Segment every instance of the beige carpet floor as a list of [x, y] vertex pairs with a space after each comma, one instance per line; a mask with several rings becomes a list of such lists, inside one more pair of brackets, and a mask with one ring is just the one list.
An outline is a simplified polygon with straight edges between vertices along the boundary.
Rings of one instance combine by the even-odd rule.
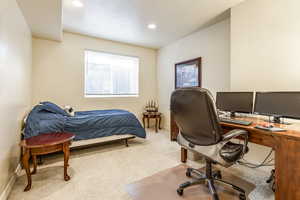
[[[200, 185], [195, 185], [185, 189], [184, 193], [181, 197], [175, 192], [179, 185], [189, 180], [190, 182], [194, 178], [187, 178], [185, 173], [188, 167], [186, 164], [182, 164], [175, 167], [160, 171], [160, 172], [136, 182], [127, 185], [126, 188], [127, 192], [129, 193], [133, 200], [164, 200], [168, 199], [173, 200], [211, 200], [212, 197], [207, 186], [204, 181]], [[223, 179], [241, 187], [246, 191], [246, 196], [255, 189], [255, 185], [251, 183], [246, 180], [232, 174], [222, 171], [222, 177]], [[216, 182], [215, 187], [221, 200], [239, 200], [239, 194], [237, 191], [233, 190], [231, 186], [227, 186], [224, 184], [220, 184]], [[202, 168], [201, 171], [205, 174], [205, 168]]]
[[[156, 133], [150, 129], [147, 132], [147, 140], [139, 139], [135, 139], [130, 142], [130, 147], [126, 147], [122, 142], [108, 144], [72, 151], [71, 154], [69, 173], [72, 179], [68, 182], [63, 181], [63, 158], [61, 154], [51, 155], [44, 159], [44, 164], [38, 167], [38, 173], [33, 176], [33, 182], [32, 189], [28, 192], [23, 192], [26, 182], [26, 177], [23, 171], [19, 176], [8, 199], [11, 200], [59, 200], [63, 199], [74, 200], [131, 200], [130, 196], [126, 193], [125, 187], [126, 185], [152, 175], [163, 170], [180, 165], [180, 149], [176, 142], [170, 142], [168, 131], [162, 131]], [[265, 181], [269, 175], [268, 170], [264, 169], [251, 169], [241, 166], [235, 166], [224, 170], [235, 175], [236, 175], [256, 185], [256, 187], [249, 195], [250, 199], [257, 200], [270, 200], [274, 199], [274, 195]], [[198, 168], [203, 166], [203, 162], [188, 161], [187, 165]], [[254, 156], [258, 154], [254, 152]]]

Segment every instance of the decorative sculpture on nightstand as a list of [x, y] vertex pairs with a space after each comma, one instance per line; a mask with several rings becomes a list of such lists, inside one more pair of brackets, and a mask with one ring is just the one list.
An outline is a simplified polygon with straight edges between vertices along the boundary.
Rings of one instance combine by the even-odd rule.
[[145, 111], [148, 112], [158, 112], [158, 105], [156, 101], [155, 100], [151, 100], [149, 101], [148, 101], [145, 107]]
[[147, 126], [149, 129], [149, 121], [151, 118], [155, 119], [155, 129], [157, 133], [159, 128], [160, 129], [161, 129], [160, 124], [161, 126], [161, 114], [162, 113], [158, 112], [158, 104], [155, 100], [152, 100], [148, 101], [145, 107], [145, 112], [143, 114], [143, 122], [144, 128], [146, 128], [145, 123], [145, 119], [147, 119]]

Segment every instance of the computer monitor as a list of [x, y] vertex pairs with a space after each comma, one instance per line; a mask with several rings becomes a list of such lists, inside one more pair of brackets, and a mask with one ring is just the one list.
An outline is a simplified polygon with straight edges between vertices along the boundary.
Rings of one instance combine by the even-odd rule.
[[232, 117], [235, 116], [236, 111], [237, 112], [244, 113], [252, 113], [253, 109], [253, 96], [254, 96], [253, 92], [217, 92], [216, 99], [216, 105], [219, 110], [230, 112]]
[[278, 123], [283, 123], [281, 119], [283, 117], [287, 118], [300, 119], [300, 92], [256, 92], [255, 100], [254, 113], [263, 115], [272, 116], [273, 116], [273, 122]]

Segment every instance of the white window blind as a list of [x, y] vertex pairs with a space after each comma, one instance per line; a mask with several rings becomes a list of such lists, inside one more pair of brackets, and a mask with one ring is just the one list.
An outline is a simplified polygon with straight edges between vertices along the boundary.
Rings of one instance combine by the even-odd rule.
[[85, 53], [85, 96], [89, 97], [98, 96], [138, 96], [139, 92], [139, 80], [138, 76], [139, 64], [139, 58], [135, 57], [119, 55], [101, 52], [91, 51], [87, 50]]

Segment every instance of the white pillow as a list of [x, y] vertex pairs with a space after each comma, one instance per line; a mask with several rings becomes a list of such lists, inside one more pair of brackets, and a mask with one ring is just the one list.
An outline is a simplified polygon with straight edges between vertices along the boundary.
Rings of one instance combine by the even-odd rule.
[[64, 110], [71, 116], [75, 116], [75, 112], [73, 108], [70, 106], [68, 105], [64, 107]]

